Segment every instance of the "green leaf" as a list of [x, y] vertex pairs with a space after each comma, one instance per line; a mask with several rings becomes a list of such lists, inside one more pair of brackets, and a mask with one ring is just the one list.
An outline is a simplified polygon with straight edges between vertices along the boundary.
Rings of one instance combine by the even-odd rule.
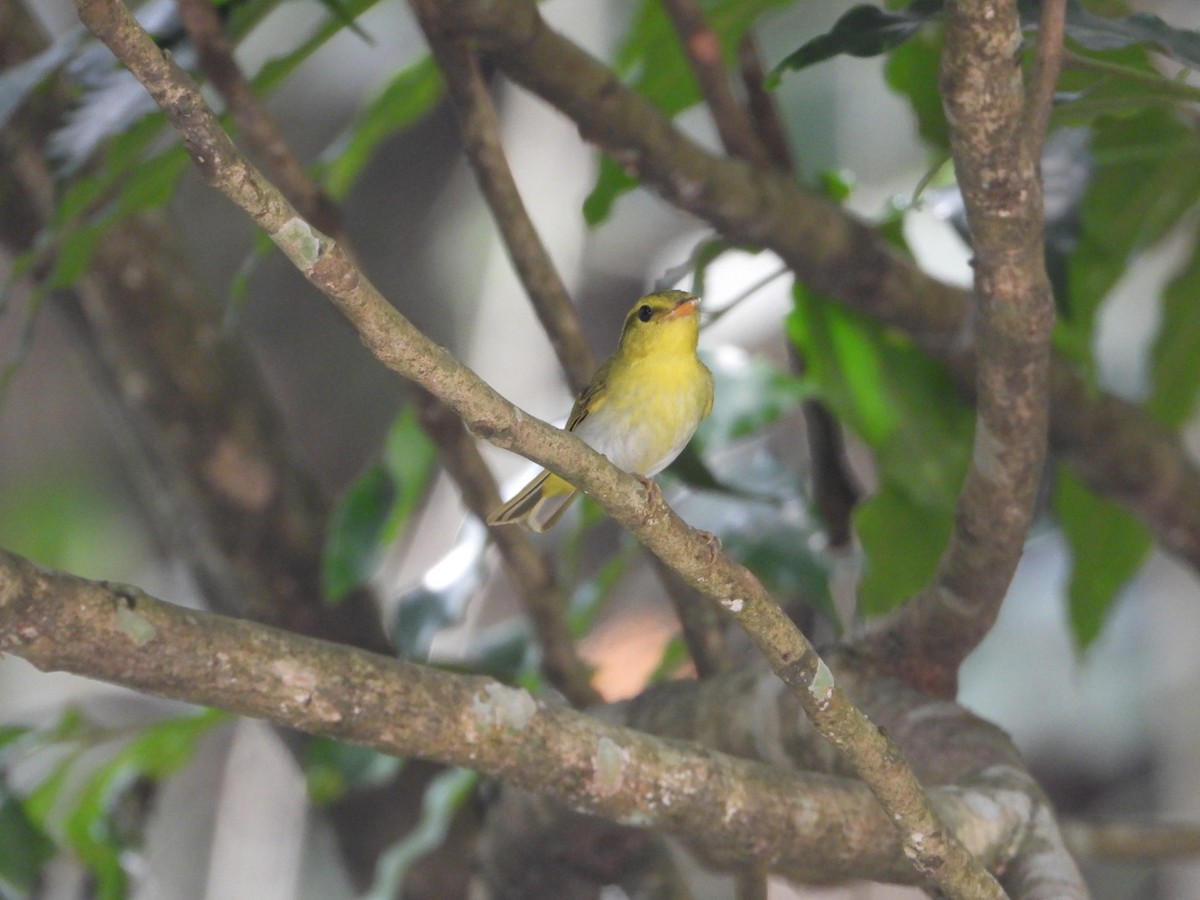
[[383, 535], [397, 496], [396, 484], [383, 466], [375, 465], [366, 470], [339, 498], [332, 513], [324, 550], [323, 591], [327, 602], [337, 603], [353, 590], [367, 583], [381, 557], [385, 543]]
[[420, 428], [412, 411], [407, 409], [394, 420], [385, 441], [382, 463], [370, 467], [348, 488], [334, 506], [326, 538], [322, 579], [326, 602], [337, 603], [351, 591], [367, 583], [387, 546], [396, 541], [424, 493], [435, 459], [433, 446]]
[[607, 219], [617, 198], [639, 185], [638, 179], [628, 173], [607, 155], [601, 155], [596, 184], [583, 202], [583, 213], [585, 221], [589, 226], [598, 225]]
[[124, 842], [113, 820], [118, 800], [140, 779], [161, 780], [183, 768], [191, 759], [198, 744], [212, 726], [227, 718], [227, 714], [214, 710], [206, 710], [150, 725], [91, 775], [72, 799], [63, 826], [67, 841], [76, 855], [95, 877], [97, 896], [119, 900], [125, 896], [126, 878], [121, 861]]
[[1096, 167], [1079, 210], [1080, 226], [1079, 243], [1069, 259], [1067, 276], [1069, 316], [1061, 317], [1055, 329], [1055, 347], [1078, 364], [1085, 372], [1094, 372], [1092, 347], [1096, 316], [1103, 302], [1135, 256], [1165, 236], [1200, 199], [1200, 144], [1194, 131], [1164, 109], [1147, 109], [1129, 117], [1100, 119], [1095, 125], [1091, 147]]
[[887, 83], [892, 90], [906, 97], [915, 115], [919, 134], [929, 147], [940, 153], [949, 151], [949, 131], [938, 87], [941, 50], [941, 29], [922, 29], [910, 40], [892, 52], [885, 65], [885, 76]]
[[395, 133], [413, 124], [430, 111], [443, 95], [443, 83], [439, 71], [430, 57], [426, 56], [398, 72], [359, 113], [355, 120], [322, 156], [323, 160], [318, 167], [318, 175], [330, 196], [338, 200], [343, 199], [368, 163], [380, 142]]
[[794, 310], [787, 320], [787, 330], [805, 365], [805, 382], [848, 428], [873, 450], [881, 484], [876, 494], [858, 507], [854, 519], [867, 561], [859, 595], [864, 613], [881, 613], [907, 598], [931, 579], [951, 528], [958, 494], [970, 461], [975, 416], [943, 369], [903, 338], [873, 322], [797, 285]]
[[252, 80], [256, 92], [266, 92], [273, 89], [327, 42], [339, 33], [351, 22], [375, 5], [379, 0], [348, 0], [339, 4], [340, 10], [336, 15], [332, 15], [314, 29], [304, 41], [292, 50], [266, 62]]
[[397, 487], [397, 493], [391, 516], [385, 526], [384, 537], [389, 542], [397, 540], [423, 496], [436, 462], [436, 448], [421, 427], [413, 410], [409, 407], [399, 414], [390, 427], [384, 446], [383, 463]]
[[941, 14], [941, 1], [916, 0], [902, 10], [893, 12], [869, 5], [861, 5], [851, 8], [838, 19], [830, 31], [808, 41], [777, 64], [768, 77], [768, 87], [777, 84], [783, 72], [789, 70], [796, 71], [840, 55], [848, 55], [861, 58], [877, 56], [894, 49], [913, 37], [931, 17]]
[[1069, 547], [1072, 563], [1068, 593], [1070, 625], [1078, 648], [1085, 651], [1100, 633], [1106, 617], [1121, 589], [1140, 568], [1154, 544], [1146, 528], [1122, 507], [1093, 493], [1080, 482], [1065, 465], [1059, 465], [1053, 503], [1058, 522]]
[[54, 842], [29, 816], [18, 799], [8, 794], [4, 785], [0, 781], [0, 896], [26, 896], [31, 894], [37, 885], [43, 867], [56, 853]]
[[1156, 339], [1151, 350], [1151, 391], [1145, 405], [1148, 412], [1170, 428], [1180, 428], [1190, 417], [1196, 406], [1197, 392], [1200, 388], [1200, 309], [1200, 243], [1193, 246], [1192, 255], [1186, 266], [1173, 278], [1163, 292], [1161, 321]]
[[857, 506], [853, 514], [855, 529], [864, 548], [866, 559], [858, 590], [860, 609], [865, 615], [880, 615], [893, 609], [902, 601], [912, 596], [930, 582], [950, 534], [953, 522], [953, 511], [924, 505], [894, 485], [884, 484], [878, 491]]

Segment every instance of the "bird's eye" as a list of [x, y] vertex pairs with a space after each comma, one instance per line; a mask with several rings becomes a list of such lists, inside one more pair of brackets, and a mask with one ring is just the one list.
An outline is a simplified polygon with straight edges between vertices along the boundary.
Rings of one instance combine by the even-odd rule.
[[640, 321], [647, 322], [653, 317], [653, 309], [648, 305], [643, 305], [637, 310], [637, 315]]

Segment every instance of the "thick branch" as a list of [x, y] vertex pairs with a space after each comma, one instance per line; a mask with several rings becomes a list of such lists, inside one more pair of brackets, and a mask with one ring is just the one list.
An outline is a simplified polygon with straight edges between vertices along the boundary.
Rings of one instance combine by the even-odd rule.
[[776, 672], [796, 694], [808, 715], [869, 787], [901, 830], [906, 853], [923, 876], [955, 896], [999, 896], [999, 886], [942, 825], [896, 748], [849, 701], [815, 651], [748, 570], [715, 553], [705, 537], [691, 530], [665, 505], [658, 491], [650, 491], [571, 435], [526, 416], [420, 332], [384, 299], [342, 249], [312, 228], [238, 152], [186, 73], [165, 57], [118, 0], [76, 0], [81, 19], [136, 75], [165, 113], [203, 177], [241, 207], [265, 230], [297, 267], [356, 326], [363, 341], [379, 360], [447, 403], [474, 430], [494, 443], [545, 465], [594, 497], [612, 516], [693, 585], [734, 614]]
[[[134, 589], [49, 572], [0, 549], [0, 652], [16, 654], [44, 670], [63, 670], [192, 703], [211, 705], [311, 733], [367, 745], [383, 752], [465, 766], [589, 813], [674, 834], [716, 861], [759, 865], [800, 880], [827, 881], [855, 877], [911, 883], [913, 876], [892, 825], [864, 786], [843, 779], [799, 774], [607, 724], [564, 707], [546, 705], [525, 692], [482, 677], [453, 674], [231, 618], [173, 606]], [[934, 789], [937, 808], [967, 836], [972, 851], [997, 866], [1006, 863], [1005, 851], [1020, 842], [1029, 805], [1009, 784]]]
[[[967, 330], [967, 294], [929, 277], [890, 249], [877, 233], [838, 207], [806, 191], [782, 174], [756, 171], [741, 162], [717, 158], [678, 132], [650, 103], [620, 83], [610, 70], [545, 25], [534, 4], [521, 0], [448, 0], [424, 5], [448, 28], [477, 39], [508, 75], [561, 110], [578, 124], [582, 133], [640, 177], [645, 185], [672, 203], [710, 222], [729, 238], [767, 247], [779, 253], [805, 282], [856, 309], [908, 333], [917, 344], [947, 365], [965, 387], [974, 387], [972, 349]], [[1089, 390], [1066, 363], [1052, 364], [1051, 441], [1090, 487], [1124, 504], [1147, 523], [1161, 544], [1200, 570], [1200, 476], [1176, 438], [1133, 405]]]
[[1044, 263], [1042, 195], [1038, 163], [1041, 145], [1028, 139], [1024, 88], [1017, 60], [1021, 36], [1015, 0], [958, 0], [947, 5], [941, 81], [958, 181], [965, 203], [973, 242], [976, 297], [976, 431], [971, 464], [957, 506], [954, 529], [932, 584], [875, 629], [872, 649], [905, 672], [907, 680], [949, 697], [956, 692], [958, 667], [993, 625], [1024, 547], [1044, 458], [1048, 411], [1050, 335], [1054, 320], [1053, 298]]

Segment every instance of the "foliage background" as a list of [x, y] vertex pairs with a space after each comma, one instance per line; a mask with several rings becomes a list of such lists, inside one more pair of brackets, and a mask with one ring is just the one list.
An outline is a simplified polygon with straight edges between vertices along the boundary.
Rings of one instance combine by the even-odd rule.
[[[1068, 619], [1068, 559], [1062, 534], [1044, 517], [1033, 536], [998, 625], [963, 671], [962, 702], [1009, 729], [1063, 812], [1091, 817], [1133, 813], [1200, 814], [1195, 784], [1200, 716], [1194, 705], [1196, 634], [1200, 633], [1194, 576], [1168, 557], [1155, 553], [1126, 588], [1095, 641], [1080, 653]], [[459, 154], [452, 118], [442, 107], [380, 144], [345, 200], [345, 221], [368, 272], [415, 323], [532, 412], [553, 419], [569, 402], [550, 351], [513, 277]], [[69, 572], [141, 585], [149, 592], [178, 599], [190, 589], [182, 571], [162, 561], [132, 492], [118, 434], [73, 353], [68, 327], [48, 304], [0, 412], [0, 545]], [[282, 406], [291, 438], [328, 488], [341, 491], [377, 460], [402, 401], [393, 376], [364, 358], [357, 338], [281, 258], [260, 261], [236, 317]], [[597, 163], [570, 126], [530, 98], [501, 86], [507, 148], [525, 197], [580, 305], [591, 346], [605, 354], [629, 299], [686, 259], [702, 234], [693, 221], [638, 193], [618, 200], [609, 221], [591, 231], [579, 215]], [[205, 856], [202, 825], [168, 826], [169, 816], [151, 820], [148, 847], [175, 860], [182, 884], [199, 869], [264, 882], [259, 896], [302, 884], [308, 896], [335, 896], [348, 889], [300, 847], [328, 848], [328, 835], [302, 828], [304, 782], [269, 736], [225, 723], [211, 733], [199, 761], [165, 789], [181, 807], [221, 783], [220, 803], [200, 814], [223, 822]], [[785, 78], [780, 92], [796, 154], [810, 174], [835, 169], [854, 183], [850, 207], [874, 219], [894, 196], [909, 196], [930, 163], [908, 106], [884, 86], [883, 61], [839, 58]], [[303, 160], [318, 159], [397, 64], [417, 58], [421, 45], [406, 7], [384, 3], [358, 20], [373, 42], [343, 31], [272, 94], [270, 103]], [[1149, 386], [1147, 346], [1155, 338], [1159, 289], [1194, 246], [1194, 220], [1184, 216], [1184, 229], [1149, 248], [1098, 311], [1096, 332], [1078, 339], [1094, 347], [1098, 382], [1124, 396], [1143, 397]], [[62, 704], [86, 703], [89, 725], [121, 732], [164, 713], [163, 706], [63, 676], [35, 677], [24, 663], [7, 659], [0, 670], [4, 722], [55, 721]], [[172, 210], [215, 297], [228, 296], [255, 238], [243, 216], [185, 172]], [[376, 582], [392, 604], [460, 538], [462, 516], [453, 488], [437, 479], [416, 520], [383, 560]], [[785, 282], [773, 282], [705, 333], [705, 346], [714, 356], [733, 346], [787, 367], [781, 320], [792, 304]], [[545, 9], [551, 20], [602, 56], [619, 40], [632, 9], [629, 4], [557, 0]], [[965, 286], [970, 277], [962, 246], [931, 203], [907, 216], [907, 236], [934, 273]], [[774, 62], [811, 34], [827, 29], [849, 4], [810, 2], [775, 11], [761, 35], [764, 57]], [[1101, 879], [1108, 896], [1198, 896], [1200, 888], [1182, 865], [1163, 868], [1105, 867]], [[241, 49], [247, 62], [290, 48], [327, 13], [315, 3], [283, 4]], [[615, 656], [619, 637], [596, 642], [619, 672], [656, 667], [670, 616], [659, 598], [634, 604], [631, 632], [652, 637], [634, 658]], [[724, 259], [711, 273], [705, 302], [716, 308], [773, 267], [760, 258]], [[794, 410], [760, 440], [797, 468]], [[1200, 29], [1195, 5], [1183, 1], [1152, 6], [1176, 26]], [[38, 4], [37, 14], [58, 34], [73, 21], [69, 5]], [[2, 346], [20, 344], [23, 317], [11, 311], [0, 320]], [[619, 594], [639, 597], [654, 590], [652, 580], [634, 571]], [[831, 572], [844, 608], [853, 562], [841, 560]], [[511, 478], [525, 467], [512, 456], [491, 452], [495, 469]], [[249, 815], [262, 806], [296, 811], [256, 826]], [[465, 641], [460, 632], [442, 639], [446, 654]], [[68, 885], [79, 873], [65, 864], [54, 876]], [[248, 843], [257, 826], [274, 850]], [[702, 117], [684, 112], [683, 122], [704, 133]], [[700, 504], [692, 508], [701, 517], [727, 514]], [[278, 783], [249, 785], [274, 768]], [[78, 734], [81, 726], [65, 720], [59, 736]], [[43, 783], [48, 771], [34, 769], [26, 783]], [[602, 531], [602, 545], [618, 546], [616, 534]], [[232, 812], [222, 804], [239, 793], [243, 799]]]

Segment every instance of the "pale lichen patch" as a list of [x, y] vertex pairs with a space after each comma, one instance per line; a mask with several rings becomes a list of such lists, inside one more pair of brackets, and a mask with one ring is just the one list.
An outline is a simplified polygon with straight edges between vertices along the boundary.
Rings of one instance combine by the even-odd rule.
[[537, 711], [537, 703], [526, 690], [508, 687], [498, 683], [490, 683], [484, 687], [482, 696], [477, 694], [473, 699], [473, 711], [477, 720], [482, 727], [502, 728], [516, 731], [523, 730]]
[[134, 609], [124, 603], [118, 603], [116, 611], [116, 629], [126, 635], [139, 647], [144, 645], [155, 637], [157, 633], [155, 626]]
[[602, 797], [609, 797], [619, 792], [623, 784], [626, 759], [625, 751], [614, 741], [606, 736], [599, 740], [593, 760], [593, 789], [595, 794]]
[[821, 706], [828, 704], [831, 700], [835, 684], [834, 676], [822, 659], [818, 659], [816, 670], [809, 686], [809, 692]]
[[273, 241], [283, 249], [286, 255], [298, 264], [305, 271], [311, 269], [319, 260], [325, 249], [325, 241], [322, 235], [301, 217], [293, 217], [285, 222], [272, 236]]

